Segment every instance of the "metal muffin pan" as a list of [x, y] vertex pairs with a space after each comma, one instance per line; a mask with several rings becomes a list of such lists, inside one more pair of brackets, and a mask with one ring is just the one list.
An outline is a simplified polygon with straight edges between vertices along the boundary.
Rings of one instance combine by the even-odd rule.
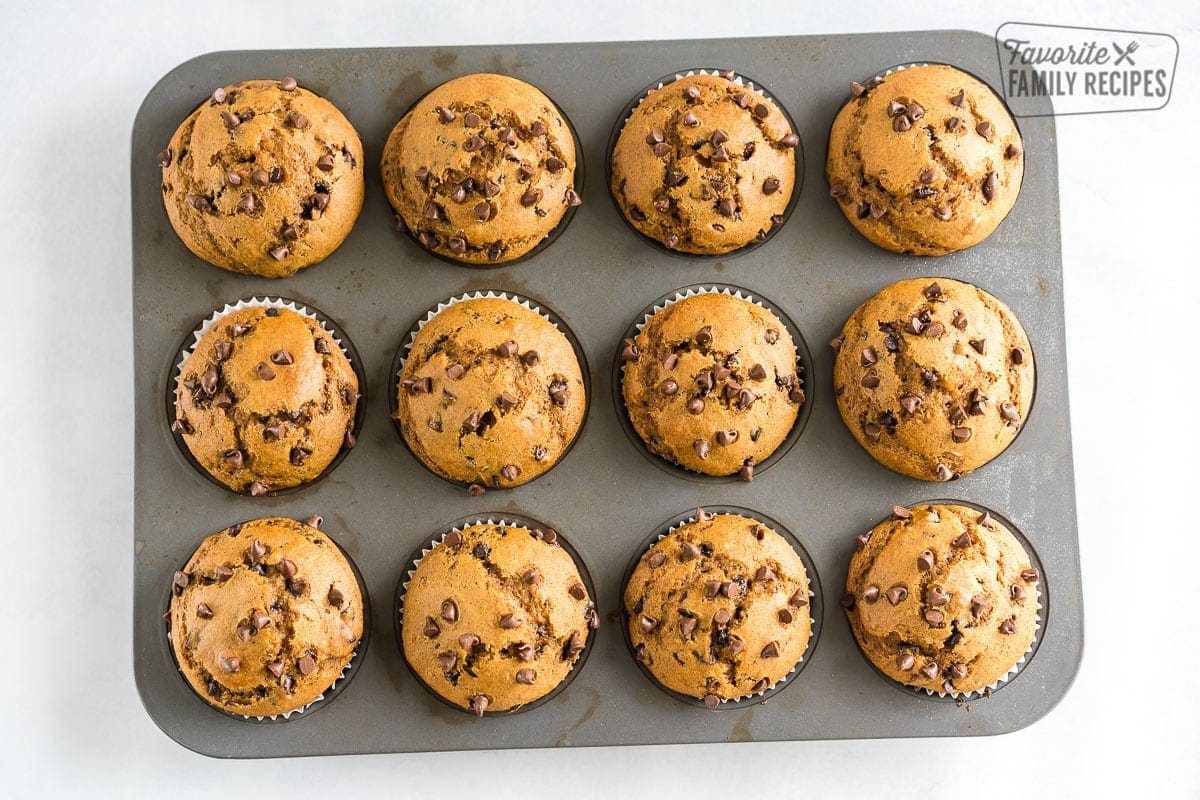
[[[984, 244], [938, 259], [899, 256], [878, 249], [856, 233], [826, 192], [822, 166], [830, 127], [849, 85], [899, 63], [942, 60], [981, 76], [996, 76], [994, 40], [964, 30], [901, 33], [696, 41], [216, 53], [185, 62], [162, 79], [143, 102], [132, 131], [132, 190], [135, 382], [134, 664], [140, 697], [153, 720], [181, 745], [212, 756], [237, 757], [732, 741], [982, 735], [1017, 730], [1045, 715], [1067, 692], [1081, 659], [1083, 627], [1067, 389], [1054, 118], [1022, 119], [1027, 164], [1021, 196], [1009, 217]], [[449, 78], [476, 71], [503, 72], [538, 85], [571, 118], [594, 176], [623, 108], [651, 79], [698, 64], [726, 65], [762, 81], [794, 119], [809, 173], [789, 219], [764, 245], [726, 260], [668, 257], [628, 229], [600, 181], [589, 181], [582, 206], [554, 244], [518, 265], [481, 270], [455, 266], [428, 254], [394, 226], [376, 166], [389, 130], [419, 96]], [[287, 724], [251, 725], [210, 708], [177, 675], [160, 615], [172, 574], [204, 537], [242, 519], [271, 515], [304, 518], [314, 513], [359, 566], [373, 602], [372, 635], [354, 679], [317, 714], [294, 716]], [[954, 277], [979, 285], [1008, 303], [1023, 322], [1037, 355], [1038, 403], [1021, 436], [992, 464], [949, 484], [931, 484], [898, 476], [870, 459], [841, 423], [830, 390], [833, 354], [825, 345], [859, 303], [894, 280], [930, 275]], [[287, 279], [272, 281], [224, 272], [193, 257], [174, 234], [163, 210], [155, 156], [180, 122], [214, 87], [247, 78], [287, 76], [333, 101], [357, 127], [365, 145], [367, 190], [362, 216], [343, 246], [326, 261]], [[1012, 521], [1036, 550], [1053, 595], [1035, 657], [995, 696], [960, 707], [888, 685], [861, 656], [838, 604], [855, 538], [900, 505], [936, 498], [978, 502]], [[823, 632], [801, 672], [766, 703], [715, 713], [670, 698], [642, 675], [609, 613], [618, 610], [624, 569], [660, 521], [696, 506], [740, 506], [777, 520], [801, 541], [821, 575]], [[535, 518], [567, 537], [594, 578], [602, 624], [571, 686], [542, 706], [517, 715], [476, 719], [437, 700], [412, 677], [394, 640], [390, 601], [414, 549], [462, 517], [502, 513]], [[476, 497], [428, 472], [398, 440], [387, 410], [393, 355], [415, 319], [446, 297], [490, 289], [529, 295], [547, 302], [579, 338], [591, 369], [590, 412], [574, 447], [552, 471], [526, 486]], [[369, 402], [358, 444], [326, 479], [278, 497], [240, 497], [215, 485], [192, 469], [172, 440], [164, 397], [181, 340], [205, 315], [237, 298], [270, 294], [314, 304], [342, 326], [364, 361]], [[612, 401], [611, 364], [628, 322], [657, 297], [697, 283], [730, 283], [772, 299], [813, 346], [805, 382], [812, 415], [794, 448], [752, 482], [699, 483], [658, 468], [626, 437]]]

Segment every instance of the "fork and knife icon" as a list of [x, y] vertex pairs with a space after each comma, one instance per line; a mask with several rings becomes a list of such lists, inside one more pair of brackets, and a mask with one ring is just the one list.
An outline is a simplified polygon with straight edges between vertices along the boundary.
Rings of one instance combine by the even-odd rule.
[[1127, 61], [1130, 66], [1136, 66], [1132, 56], [1139, 46], [1137, 40], [1133, 40], [1123, 49], [1114, 41], [1112, 45], [1118, 56], [1113, 66], [1119, 66]]

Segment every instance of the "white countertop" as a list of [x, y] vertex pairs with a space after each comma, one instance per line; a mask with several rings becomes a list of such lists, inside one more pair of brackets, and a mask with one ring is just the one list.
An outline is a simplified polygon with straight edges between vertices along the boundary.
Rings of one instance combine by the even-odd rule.
[[[732, 3], [461, 2], [339, 4], [222, 2], [78, 4], [3, 1], [1, 5], [0, 254], [6, 309], [0, 320], [6, 367], [0, 390], [6, 578], [0, 599], [5, 644], [0, 660], [9, 695], [0, 712], [0, 794], [7, 796], [132, 796], [170, 794], [354, 796], [360, 791], [419, 796], [620, 797], [747, 794], [752, 797], [846, 794], [903, 798], [953, 796], [1200, 796], [1200, 693], [1191, 684], [1200, 659], [1199, 513], [1195, 512], [1198, 380], [1191, 352], [1197, 341], [1198, 122], [1200, 30], [1183, 2], [1009, 3], [982, 8], [876, 2], [803, 8], [796, 2], [760, 2], [744, 13]], [[157, 78], [184, 59], [210, 50], [715, 37], [948, 28], [992, 31], [1010, 20], [1169, 32], [1182, 50], [1172, 100], [1164, 110], [1058, 119], [1067, 326], [1087, 639], [1084, 661], [1073, 690], [1050, 716], [1021, 732], [988, 739], [899, 740], [587, 749], [225, 762], [194, 755], [167, 739], [144, 714], [134, 687], [131, 662], [132, 386], [129, 215], [129, 136], [136, 107]]]

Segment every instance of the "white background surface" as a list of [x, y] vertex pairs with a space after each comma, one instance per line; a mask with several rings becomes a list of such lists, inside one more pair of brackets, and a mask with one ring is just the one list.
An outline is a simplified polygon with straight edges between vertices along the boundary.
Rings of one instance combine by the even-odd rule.
[[[1200, 38], [1195, 4], [1156, 2], [953, 4], [759, 2], [752, 11], [716, 2], [614, 4], [504, 0], [374, 4], [217, 2], [72, 5], [0, 0], [0, 263], [4, 310], [0, 318], [0, 491], [3, 495], [0, 678], [8, 693], [0, 708], [0, 796], [288, 793], [300, 797], [376, 795], [525, 797], [826, 796], [1145, 796], [1200, 797], [1199, 584], [1200, 516], [1197, 512], [1197, 344], [1198, 127]], [[217, 49], [499, 43], [828, 33], [962, 27], [990, 33], [1009, 20], [1171, 32], [1182, 45], [1173, 98], [1165, 110], [1058, 120], [1068, 344], [1087, 635], [1085, 658], [1074, 689], [1054, 712], [1027, 730], [992, 739], [788, 743], [221, 762], [185, 752], [155, 728], [137, 701], [131, 665], [132, 379], [128, 177], [130, 129], [137, 105], [159, 76], [190, 56]]]

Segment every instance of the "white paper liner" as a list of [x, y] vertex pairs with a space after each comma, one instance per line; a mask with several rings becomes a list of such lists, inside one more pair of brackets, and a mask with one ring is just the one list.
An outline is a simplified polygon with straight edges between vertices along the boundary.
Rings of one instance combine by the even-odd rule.
[[[777, 312], [767, 307], [750, 292], [734, 287], [717, 284], [706, 286], [692, 287], [676, 293], [667, 300], [654, 304], [649, 311], [644, 313], [641, 321], [634, 325], [637, 332], [641, 333], [644, 327], [654, 315], [684, 299], [709, 294], [724, 294], [753, 303], [769, 313], [787, 329], [788, 326]], [[690, 473], [711, 477], [731, 477], [727, 475], [716, 476], [691, 469], [676, 461], [651, 453], [651, 455]], [[620, 393], [622, 406], [625, 406], [623, 384], [627, 362], [621, 361], [621, 370], [622, 386], [615, 387]], [[810, 367], [800, 360], [800, 353], [793, 336], [793, 347], [796, 363], [801, 364], [806, 374]], [[784, 446], [793, 431], [789, 431], [788, 437], [763, 460], [769, 459]], [[799, 409], [792, 429], [800, 420]], [[801, 378], [801, 384], [806, 385], [807, 374]], [[789, 336], [794, 332], [788, 330]], [[634, 434], [640, 438], [635, 429]], [[628, 419], [628, 408], [625, 413]]]
[[1034, 633], [1029, 647], [1013, 666], [1008, 669], [1004, 675], [985, 687], [967, 692], [936, 690], [908, 685], [898, 681], [897, 682], [909, 689], [926, 695], [965, 701], [984, 697], [994, 691], [1002, 684], [1008, 681], [1022, 669], [1038, 643], [1042, 624], [1042, 612], [1040, 581], [1035, 587], [1037, 607], [1034, 625]]
[[[477, 517], [464, 524], [454, 526], [431, 539], [428, 546], [422, 546], [420, 553], [405, 572], [405, 577], [401, 583], [401, 591], [397, 599], [395, 611], [402, 627], [405, 602], [408, 588], [418, 567], [428, 553], [441, 544], [450, 533], [457, 533], [461, 535], [466, 528], [482, 525], [493, 525], [525, 531], [533, 533], [534, 529], [527, 525], [500, 517]], [[492, 712], [485, 712], [485, 714], [510, 715], [524, 710], [534, 703], [539, 703], [551, 694], [563, 687], [582, 659], [582, 651], [561, 681], [546, 694], [527, 704], [502, 711]], [[561, 548], [571, 559], [582, 578], [582, 568], [569, 549]], [[585, 648], [593, 637], [593, 632], [589, 629], [585, 638]], [[447, 699], [450, 704], [466, 713], [472, 712]], [[589, 594], [589, 599], [599, 612], [595, 597]], [[443, 699], [441, 695], [430, 688], [430, 692]], [[403, 651], [403, 637], [400, 635], [400, 644]]]
[[[732, 698], [722, 698], [718, 701], [720, 705], [731, 702], [739, 702], [756, 697], [761, 697], [781, 686], [799, 669], [812, 643], [812, 637], [817, 625], [816, 619], [810, 616], [810, 624], [809, 639], [802, 654], [789, 672], [774, 683], [760, 691]], [[683, 526], [695, 523], [699, 520], [695, 514], [672, 525], [654, 541], [659, 542]], [[741, 516], [755, 521], [771, 530], [783, 538], [796, 555], [800, 557], [800, 553], [795, 551], [795, 547], [781, 534], [765, 522], [755, 517], [746, 517], [745, 515], [719, 511], [710, 513], [716, 516], [725, 514], [735, 516]], [[799, 559], [805, 573], [805, 580], [808, 585], [809, 602], [807, 606], [811, 613], [812, 605], [811, 598], [815, 596], [808, 570], [803, 558]], [[689, 696], [696, 700], [702, 699]]]
[[403, 344], [405, 354], [400, 360], [396, 375], [398, 379], [407, 361], [407, 355], [415, 343], [418, 336], [425, 326], [441, 313], [451, 307], [465, 301], [481, 299], [501, 299], [513, 302], [537, 314], [563, 333], [562, 329], [535, 303], [521, 295], [492, 290], [463, 293], [440, 302], [426, 313], [409, 333]]

